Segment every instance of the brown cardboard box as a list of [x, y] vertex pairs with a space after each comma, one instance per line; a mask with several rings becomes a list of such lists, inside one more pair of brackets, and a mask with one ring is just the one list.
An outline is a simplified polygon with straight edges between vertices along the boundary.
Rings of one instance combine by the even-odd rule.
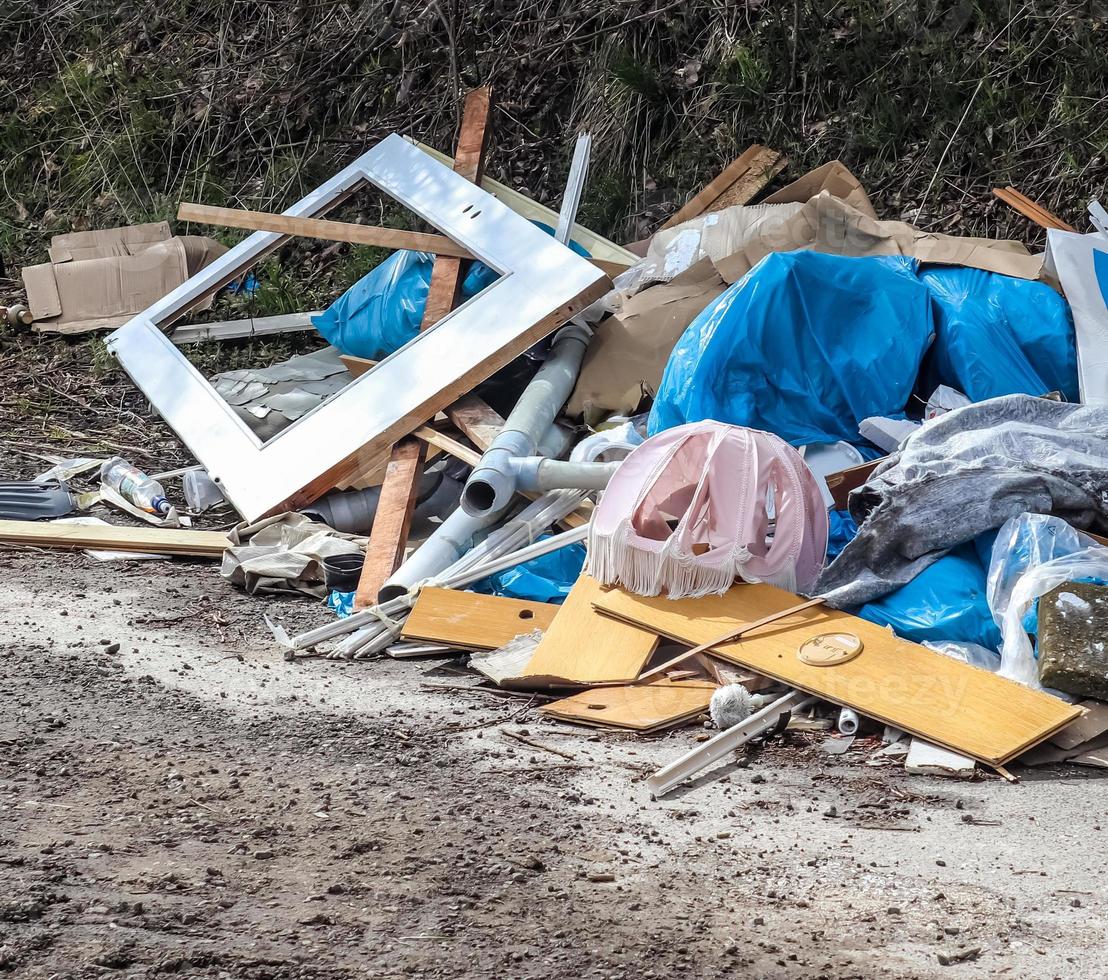
[[804, 203], [824, 190], [843, 201], [869, 218], [878, 219], [866, 192], [861, 184], [845, 165], [836, 160], [818, 167], [765, 198], [761, 204]]
[[197, 236], [173, 237], [167, 222], [54, 236], [49, 251], [51, 262], [22, 269], [35, 331], [72, 334], [119, 326], [178, 286], [227, 250], [224, 246], [210, 239]]
[[669, 282], [646, 289], [626, 301], [619, 315], [610, 317], [600, 324], [588, 348], [577, 384], [567, 406], [569, 415], [584, 415], [587, 422], [596, 421], [614, 412], [630, 413], [637, 407], [645, 392], [652, 395], [657, 389], [666, 363], [674, 345], [691, 321], [726, 288], [710, 259], [704, 259]]

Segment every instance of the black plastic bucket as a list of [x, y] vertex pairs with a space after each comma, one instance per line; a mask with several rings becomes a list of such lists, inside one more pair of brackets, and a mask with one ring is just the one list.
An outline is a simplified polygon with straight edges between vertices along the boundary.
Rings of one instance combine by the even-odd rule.
[[351, 553], [324, 558], [322, 562], [324, 573], [325, 584], [328, 591], [351, 592], [356, 590], [365, 559], [364, 553]]

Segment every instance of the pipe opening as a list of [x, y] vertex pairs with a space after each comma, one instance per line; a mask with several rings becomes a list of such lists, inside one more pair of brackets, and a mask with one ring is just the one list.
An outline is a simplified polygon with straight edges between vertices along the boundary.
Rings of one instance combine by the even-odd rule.
[[495, 502], [496, 494], [494, 487], [488, 482], [480, 480], [475, 481], [471, 480], [466, 486], [464, 491], [466, 508], [471, 512], [482, 513], [491, 510]]
[[401, 597], [407, 595], [408, 590], [402, 586], [396, 585], [391, 586], [387, 585], [383, 585], [378, 593], [377, 599], [378, 603], [384, 603]]

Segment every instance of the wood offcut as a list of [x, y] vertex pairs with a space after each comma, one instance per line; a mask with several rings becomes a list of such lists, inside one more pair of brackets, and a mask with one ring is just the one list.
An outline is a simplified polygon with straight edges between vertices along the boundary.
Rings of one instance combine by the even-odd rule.
[[546, 631], [554, 621], [559, 609], [557, 605], [441, 588], [423, 588], [404, 624], [401, 635], [405, 639], [442, 643], [465, 649], [488, 650], [502, 647], [517, 636], [537, 629]]
[[[840, 704], [951, 750], [993, 765], [1004, 763], [1054, 734], [1081, 714], [1081, 708], [899, 638], [880, 626], [823, 605], [803, 610], [739, 640], [713, 647], [713, 656], [736, 663], [798, 689]], [[722, 595], [672, 601], [663, 597], [641, 597], [616, 589], [596, 597], [595, 608], [623, 621], [685, 643], [703, 644], [776, 611], [797, 605], [798, 596], [768, 585], [741, 584]], [[829, 632], [855, 633], [864, 646], [859, 656], [836, 666], [811, 666], [798, 658], [799, 647], [808, 639]]]

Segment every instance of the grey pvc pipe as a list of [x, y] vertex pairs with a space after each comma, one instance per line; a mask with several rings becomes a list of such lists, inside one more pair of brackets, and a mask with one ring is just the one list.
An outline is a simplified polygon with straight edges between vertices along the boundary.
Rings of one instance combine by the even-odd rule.
[[476, 516], [466, 513], [462, 507], [457, 507], [413, 553], [382, 586], [377, 597], [378, 602], [385, 602], [406, 594], [418, 583], [449, 568], [470, 549], [475, 534], [498, 520], [504, 509], [491, 510]]
[[516, 474], [511, 461], [514, 457], [535, 457], [541, 439], [547, 434], [558, 412], [569, 397], [576, 382], [589, 339], [587, 329], [572, 323], [560, 330], [546, 361], [523, 392], [500, 432], [471, 473], [461, 497], [462, 508], [473, 517], [504, 510], [516, 489]]
[[514, 473], [516, 489], [526, 491], [545, 491], [559, 489], [601, 490], [605, 488], [621, 462], [578, 462], [549, 459], [542, 456], [512, 457], [509, 461], [510, 471]]

